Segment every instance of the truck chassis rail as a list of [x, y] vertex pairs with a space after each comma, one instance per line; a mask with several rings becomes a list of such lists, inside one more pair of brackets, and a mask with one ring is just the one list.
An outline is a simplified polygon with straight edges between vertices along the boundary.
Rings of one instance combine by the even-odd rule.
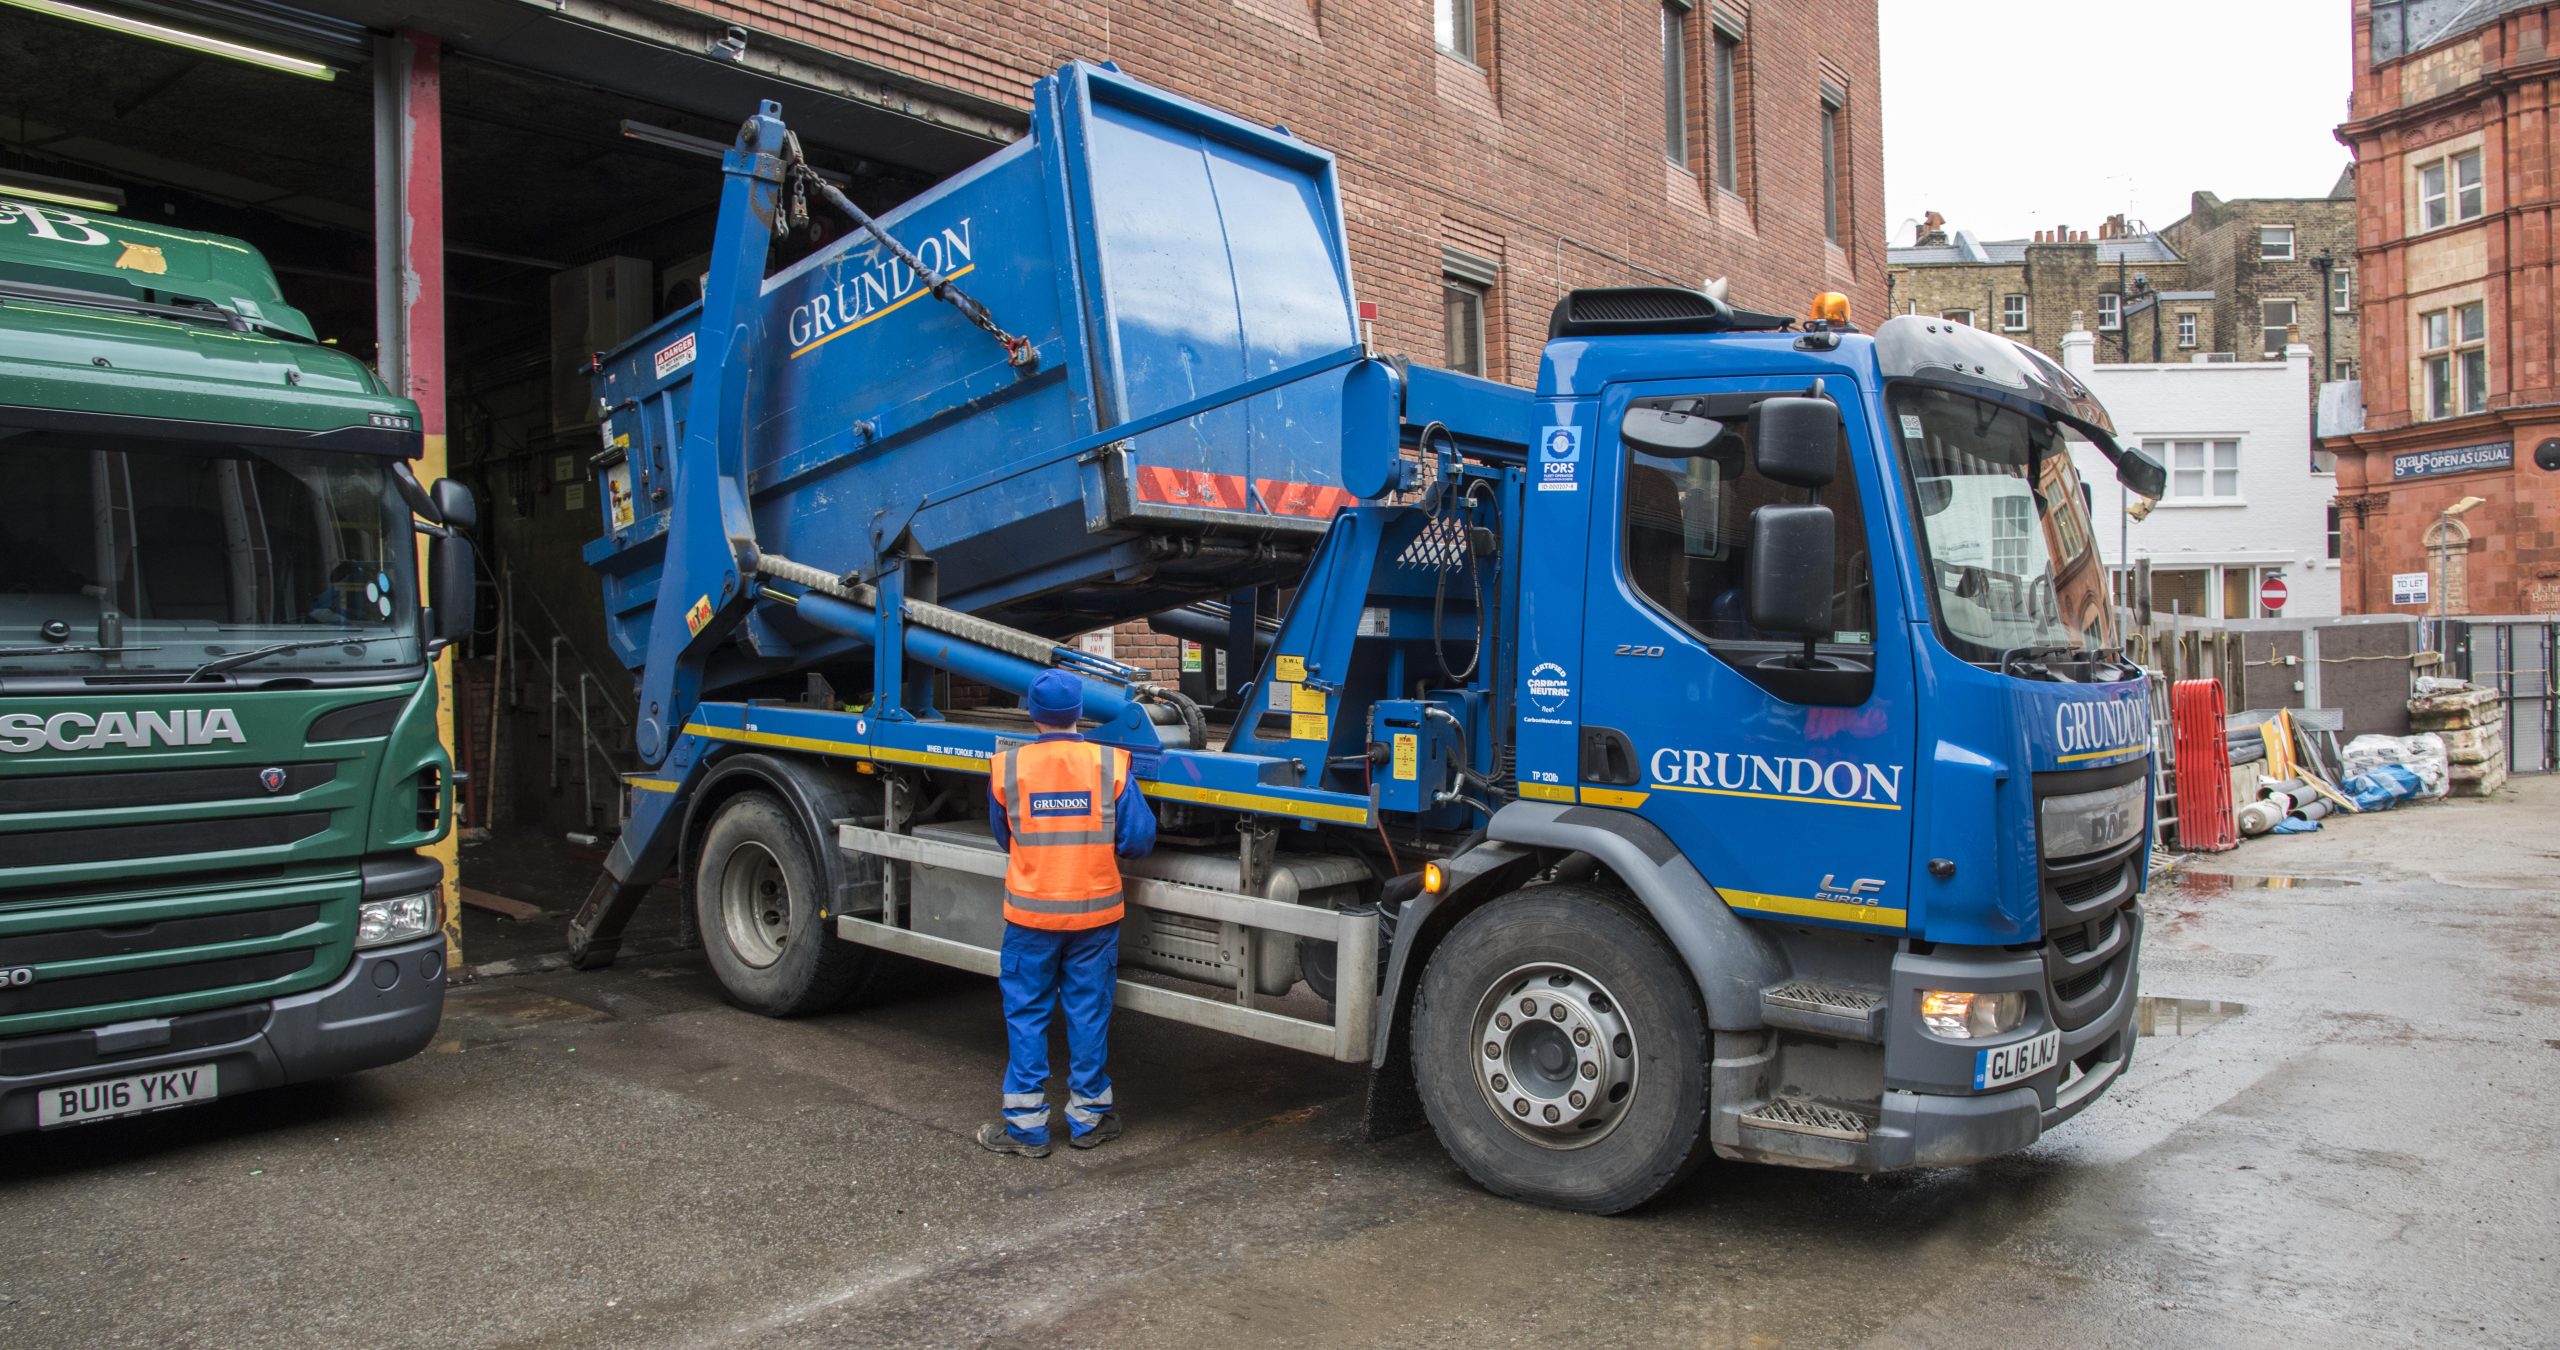
[[[1342, 1063], [1367, 1062], [1371, 1057], [1377, 1002], [1378, 918], [1373, 914], [1349, 914], [1150, 878], [1123, 878], [1128, 905], [1241, 925], [1247, 929], [1333, 942], [1337, 953], [1336, 1001], [1331, 1023], [1253, 1008], [1248, 983], [1232, 1002], [1121, 978], [1115, 997], [1116, 1006], [1263, 1042], [1327, 1056]], [[1008, 858], [1000, 851], [885, 831], [853, 823], [838, 824], [838, 845], [847, 852], [999, 878], [1005, 873]], [[848, 941], [986, 975], [998, 974], [998, 951], [849, 914], [837, 918], [837, 935]]]

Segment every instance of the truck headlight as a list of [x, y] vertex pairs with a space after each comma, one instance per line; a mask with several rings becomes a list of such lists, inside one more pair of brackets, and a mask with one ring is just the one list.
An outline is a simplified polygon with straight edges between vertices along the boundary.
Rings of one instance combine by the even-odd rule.
[[2134, 838], [2143, 828], [2149, 784], [2147, 775], [2115, 786], [2087, 792], [2047, 797], [2040, 804], [2039, 831], [2043, 856], [2050, 858], [2075, 857], [2105, 851]]
[[360, 902], [355, 947], [366, 949], [423, 937], [437, 931], [439, 893], [431, 890], [416, 893]]
[[1921, 1014], [1924, 1025], [1933, 1033], [1950, 1039], [1972, 1039], [1990, 1037], [2016, 1028], [2024, 1018], [2025, 998], [2021, 991], [1958, 991], [1925, 989], [1921, 991]]

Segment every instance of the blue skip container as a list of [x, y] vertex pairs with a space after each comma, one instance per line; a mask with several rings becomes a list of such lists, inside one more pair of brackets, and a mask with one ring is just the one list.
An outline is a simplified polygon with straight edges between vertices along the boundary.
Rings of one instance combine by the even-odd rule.
[[[1023, 365], [858, 228], [768, 279], [740, 322], [747, 496], [760, 549], [838, 574], [875, 579], [891, 554], [928, 558], [934, 600], [1054, 638], [1298, 575], [1337, 509], [1388, 491], [1398, 474], [1391, 381], [1362, 355], [1333, 157], [1281, 130], [1260, 127], [1133, 82], [1109, 67], [1073, 63], [1038, 86], [1030, 135], [882, 217], [886, 231], [1032, 345]], [[605, 579], [609, 634], [626, 664], [642, 664], [666, 541], [667, 513], [695, 372], [720, 349], [698, 306], [671, 316], [603, 359], [595, 380], [607, 449], [597, 457], [606, 532], [585, 554]], [[751, 624], [709, 668], [706, 691], [842, 659], [851, 640], [758, 643]], [[757, 218], [721, 219], [720, 231], [770, 229]]]

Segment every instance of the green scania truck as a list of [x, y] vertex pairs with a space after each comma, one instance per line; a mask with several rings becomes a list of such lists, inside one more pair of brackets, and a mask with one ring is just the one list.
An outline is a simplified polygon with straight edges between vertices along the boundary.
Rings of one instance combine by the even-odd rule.
[[[422, 487], [409, 463], [424, 450], [418, 410], [354, 357], [318, 341], [258, 253], [238, 240], [0, 196], [0, 1133], [49, 1128], [182, 1105], [394, 1062], [424, 1048], [440, 1021], [445, 984], [442, 861], [423, 852], [451, 829], [455, 774], [439, 740], [433, 659], [471, 627], [470, 494], [450, 481]], [[419, 535], [438, 606], [421, 603]]]

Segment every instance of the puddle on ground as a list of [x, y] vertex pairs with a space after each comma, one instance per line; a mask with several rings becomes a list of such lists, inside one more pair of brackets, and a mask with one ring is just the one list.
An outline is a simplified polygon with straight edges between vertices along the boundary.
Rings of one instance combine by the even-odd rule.
[[2138, 1035], [2144, 1037], [2166, 1036], [2173, 1037], [2191, 1036], [2246, 1012], [2246, 1005], [2239, 1002], [2145, 996], [2139, 999], [2137, 1014]]
[[2362, 883], [2351, 879], [2273, 875], [2226, 874], [2203, 872], [2183, 872], [2174, 875], [2173, 886], [2185, 895], [2221, 894], [2244, 889], [2312, 889], [2353, 887]]
[[429, 1048], [432, 1053], [453, 1053], [510, 1040], [523, 1029], [546, 1025], [572, 1025], [609, 1020], [613, 1015], [600, 1009], [514, 985], [475, 984], [455, 991], [446, 1004], [443, 1035]]

